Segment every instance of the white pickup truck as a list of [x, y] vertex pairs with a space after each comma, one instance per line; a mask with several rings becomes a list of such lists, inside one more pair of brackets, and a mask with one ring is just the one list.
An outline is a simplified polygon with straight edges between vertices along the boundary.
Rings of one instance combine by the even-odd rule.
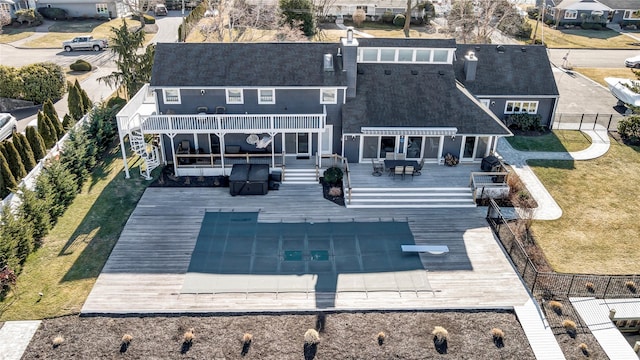
[[108, 44], [107, 40], [101, 39], [95, 39], [91, 36], [78, 36], [71, 40], [63, 42], [62, 46], [65, 51], [69, 52], [73, 50], [88, 50], [99, 51], [108, 48]]

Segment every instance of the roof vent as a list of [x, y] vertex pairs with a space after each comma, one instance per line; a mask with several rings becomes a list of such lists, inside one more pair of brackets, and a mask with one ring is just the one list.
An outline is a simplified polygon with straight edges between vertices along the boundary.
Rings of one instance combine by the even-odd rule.
[[497, 45], [496, 48], [497, 52], [500, 53], [504, 53], [505, 51], [505, 47], [502, 45]]
[[365, 69], [359, 68], [357, 70], [357, 74], [362, 75], [365, 73], [364, 70]]
[[391, 75], [391, 70], [387, 70], [389, 69], [385, 70], [384, 71], [385, 75]]
[[439, 70], [438, 74], [442, 76], [443, 75], [445, 75], [445, 72], [443, 70]]
[[411, 74], [414, 75], [418, 75], [418, 71], [416, 70], [411, 70]]
[[334, 70], [333, 62], [333, 58], [332, 54], [324, 54], [323, 63], [323, 68], [325, 72], [333, 72]]
[[523, 52], [523, 53], [527, 51], [526, 47], [521, 47], [521, 52]]
[[481, 48], [480, 46], [475, 46], [474, 48], [476, 52], [479, 52]]

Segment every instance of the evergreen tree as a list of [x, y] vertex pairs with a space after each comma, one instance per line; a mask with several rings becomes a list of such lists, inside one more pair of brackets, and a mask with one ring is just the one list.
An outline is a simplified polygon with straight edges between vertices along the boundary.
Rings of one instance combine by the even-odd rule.
[[19, 181], [27, 175], [27, 173], [22, 160], [19, 153], [14, 145], [12, 141], [4, 141], [3, 144], [4, 149], [4, 153], [10, 169], [15, 179]]
[[26, 223], [31, 224], [34, 243], [35, 248], [40, 246], [44, 238], [49, 232], [51, 225], [48, 209], [48, 205], [46, 201], [37, 197], [36, 192], [23, 187], [20, 190], [20, 206], [18, 212], [19, 216], [23, 218]]
[[63, 122], [62, 124], [64, 129], [67, 130], [71, 129], [75, 123], [69, 114], [65, 114], [64, 119], [63, 117]]
[[83, 109], [83, 113], [85, 114], [90, 110], [93, 105], [85, 90], [81, 87], [77, 79], [76, 78], [74, 85], [79, 91], [82, 99]]
[[50, 216], [51, 222], [56, 222], [75, 198], [78, 192], [78, 186], [73, 174], [59, 162], [54, 162], [45, 168], [36, 181], [36, 192], [39, 198], [46, 200]]
[[89, 139], [85, 131], [79, 131], [71, 130], [69, 133], [69, 138], [65, 145], [61, 155], [60, 161], [75, 177], [80, 188], [89, 175], [91, 169], [96, 165], [96, 154], [94, 142]]
[[70, 116], [76, 121], [80, 120], [84, 114], [83, 110], [84, 106], [82, 102], [82, 98], [80, 90], [74, 85], [69, 88], [68, 99], [68, 105]]
[[2, 240], [9, 238], [14, 240], [13, 256], [15, 257], [17, 264], [22, 265], [30, 253], [33, 251], [34, 245], [32, 233], [32, 227], [21, 218], [14, 215], [8, 205], [2, 208]]
[[30, 146], [33, 152], [34, 158], [36, 162], [44, 158], [46, 154], [46, 146], [39, 132], [32, 126], [28, 126], [26, 129], [26, 136]]
[[56, 138], [59, 139], [64, 135], [64, 130], [60, 121], [60, 119], [55, 109], [53, 102], [49, 99], [43, 104], [43, 111], [48, 117], [51, 121], [56, 131]]
[[314, 6], [312, 0], [279, 0], [280, 6], [285, 21], [292, 27], [298, 25], [307, 37], [316, 33], [314, 18]]
[[0, 175], [3, 180], [3, 186], [0, 190], [0, 197], [3, 199], [13, 191], [17, 188], [17, 183], [10, 170], [6, 159], [4, 155], [0, 151]]
[[101, 82], [118, 89], [122, 85], [126, 91], [126, 98], [131, 99], [143, 85], [150, 80], [155, 48], [154, 44], [147, 46], [144, 52], [136, 51], [144, 47], [145, 35], [141, 29], [131, 31], [124, 20], [119, 28], [112, 28], [113, 35], [109, 45], [110, 50], [116, 57], [115, 62], [117, 70], [106, 76], [97, 79]]
[[33, 151], [27, 139], [23, 134], [18, 132], [14, 132], [12, 136], [13, 141], [16, 148], [21, 158], [26, 171], [29, 172], [36, 166], [36, 161], [34, 157]]
[[57, 133], [51, 121], [47, 115], [41, 111], [38, 114], [38, 122], [37, 120], [38, 131], [43, 138], [46, 149], [51, 149], [56, 142], [57, 138]]

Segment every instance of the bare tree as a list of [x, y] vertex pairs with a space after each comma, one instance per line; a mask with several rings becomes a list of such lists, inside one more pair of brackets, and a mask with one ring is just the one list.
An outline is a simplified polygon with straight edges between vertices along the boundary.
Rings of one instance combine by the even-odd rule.
[[457, 38], [461, 39], [463, 43], [469, 42], [482, 43], [488, 43], [496, 29], [507, 19], [511, 19], [515, 16], [520, 17], [515, 4], [506, 0], [462, 0], [454, 3], [449, 14], [448, 19], [451, 31], [455, 33]]
[[364, 10], [362, 9], [356, 9], [353, 14], [352, 16], [354, 24], [359, 28], [366, 19], [366, 14]]
[[243, 0], [221, 0], [212, 12], [212, 16], [204, 17], [199, 26], [199, 30], [207, 42], [243, 42], [254, 41], [273, 35], [270, 31], [278, 28], [279, 18], [279, 12], [277, 6], [264, 4], [252, 5]]
[[[331, 14], [331, 10], [335, 4], [337, 0], [313, 0], [313, 5], [316, 12], [316, 19], [318, 23], [322, 22]], [[337, 14], [332, 14], [335, 15]]]
[[157, 3], [163, 3], [159, 0], [121, 0], [125, 7], [134, 15], [138, 16], [139, 20], [141, 24], [141, 28], [144, 28], [145, 25], [143, 15], [153, 8]]

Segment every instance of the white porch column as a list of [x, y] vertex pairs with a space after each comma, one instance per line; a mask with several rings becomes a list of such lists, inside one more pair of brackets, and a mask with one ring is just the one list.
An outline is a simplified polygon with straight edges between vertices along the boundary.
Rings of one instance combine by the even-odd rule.
[[125, 178], [128, 179], [130, 178], [129, 168], [126, 155], [126, 148], [124, 144], [124, 136], [121, 131], [119, 131], [120, 145], [123, 159], [124, 165]]
[[177, 177], [177, 163], [178, 163], [176, 155], [175, 148], [174, 138], [176, 134], [166, 134], [170, 137], [171, 145], [171, 155], [173, 160], [174, 166], [174, 173]]
[[323, 155], [322, 148], [323, 144], [322, 143], [322, 133], [324, 132], [318, 132], [318, 142], [317, 153], [318, 151], [320, 155], [318, 159], [318, 166], [320, 170], [322, 167], [322, 153]]
[[270, 132], [269, 135], [271, 138], [271, 158], [272, 162], [271, 167], [274, 168], [275, 168], [275, 149], [274, 151], [275, 143], [275, 136], [278, 134], [275, 132]]
[[222, 133], [221, 133], [218, 135], [220, 140], [220, 152], [221, 158], [222, 174], [223, 176], [226, 175], [225, 162], [224, 154], [225, 152], [225, 143], [224, 134]]

